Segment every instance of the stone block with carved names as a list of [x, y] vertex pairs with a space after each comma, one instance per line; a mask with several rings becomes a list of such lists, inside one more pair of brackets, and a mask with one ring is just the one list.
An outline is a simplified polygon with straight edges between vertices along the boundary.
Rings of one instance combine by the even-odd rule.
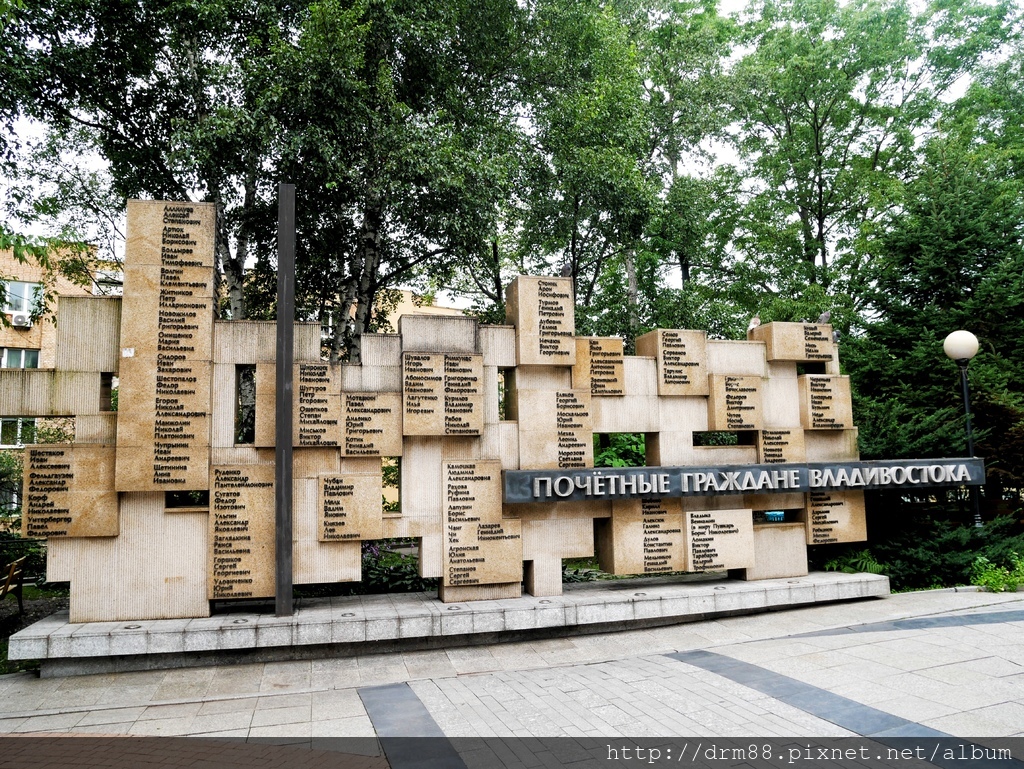
[[685, 570], [694, 572], [715, 571], [750, 567], [754, 565], [753, 516], [750, 509], [718, 509], [720, 510], [686, 511], [683, 515], [683, 523], [685, 542]]
[[625, 387], [623, 339], [614, 337], [576, 337], [576, 362], [572, 370], [572, 385], [574, 389], [589, 389], [593, 396], [624, 396]]
[[801, 421], [805, 430], [846, 430], [853, 427], [852, 408], [852, 400], [849, 377], [845, 376], [815, 375], [806, 375], [798, 378], [799, 388]]
[[33, 538], [115, 537], [120, 533], [118, 497], [114, 489], [115, 450], [114, 446], [102, 446], [53, 444], [26, 447], [24, 458], [24, 481], [22, 497], [22, 536]]
[[571, 278], [519, 276], [506, 288], [506, 322], [516, 327], [517, 353], [517, 365], [571, 366], [575, 364], [576, 352], [574, 313], [574, 294]]
[[616, 500], [612, 502], [612, 517], [598, 524], [597, 537], [599, 562], [602, 570], [616, 575], [639, 574], [655, 574], [683, 571], [685, 567], [683, 526], [683, 515], [680, 499], [648, 499]]
[[641, 356], [653, 357], [657, 360], [658, 380], [658, 394], [662, 396], [708, 396], [707, 336], [705, 331], [657, 329], [635, 339], [637, 354]]
[[765, 342], [768, 361], [790, 361], [824, 363], [832, 361], [834, 350], [831, 325], [825, 324], [773, 322], [760, 325], [748, 331], [748, 339]]
[[708, 426], [711, 431], [739, 431], [760, 430], [763, 426], [763, 417], [761, 391], [762, 381], [761, 377], [721, 375], [712, 374], [709, 378], [710, 395], [708, 401]]

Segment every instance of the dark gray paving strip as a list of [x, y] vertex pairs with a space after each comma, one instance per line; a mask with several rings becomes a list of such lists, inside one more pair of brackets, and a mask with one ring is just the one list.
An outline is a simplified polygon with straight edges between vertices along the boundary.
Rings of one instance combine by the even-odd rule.
[[389, 685], [359, 688], [357, 691], [392, 769], [466, 769], [466, 764], [417, 696], [405, 682]]
[[898, 630], [927, 629], [1024, 621], [1024, 609], [1014, 611], [988, 612], [973, 614], [932, 616], [880, 622], [802, 633], [787, 637], [794, 638], [839, 635], [866, 632], [880, 632]]
[[709, 671], [761, 692], [792, 706], [842, 727], [861, 736], [880, 737], [884, 736], [945, 737], [949, 735], [832, 693], [814, 686], [743, 661], [705, 650], [670, 653], [666, 656]]

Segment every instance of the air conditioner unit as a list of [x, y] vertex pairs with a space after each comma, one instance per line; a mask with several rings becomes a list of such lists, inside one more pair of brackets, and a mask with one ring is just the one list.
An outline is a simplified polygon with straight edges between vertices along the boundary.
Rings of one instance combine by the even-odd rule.
[[14, 327], [25, 328], [29, 328], [33, 325], [32, 322], [31, 314], [26, 312], [14, 312], [11, 318], [11, 322]]

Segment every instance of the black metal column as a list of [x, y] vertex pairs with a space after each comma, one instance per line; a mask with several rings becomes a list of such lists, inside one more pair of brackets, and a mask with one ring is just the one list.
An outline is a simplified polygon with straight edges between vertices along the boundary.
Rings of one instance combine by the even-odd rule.
[[295, 210], [295, 188], [293, 184], [279, 183], [277, 319], [275, 443], [275, 574], [276, 578], [275, 611], [277, 616], [291, 616], [293, 612], [293, 541], [292, 528], [293, 488], [292, 441], [293, 419], [293, 365], [295, 298], [294, 292], [296, 227]]

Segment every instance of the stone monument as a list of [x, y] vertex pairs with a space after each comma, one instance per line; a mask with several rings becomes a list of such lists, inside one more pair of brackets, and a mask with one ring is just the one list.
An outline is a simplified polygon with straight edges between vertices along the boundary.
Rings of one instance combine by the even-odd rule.
[[[771, 323], [754, 328], [744, 341], [715, 340], [698, 330], [657, 329], [636, 340], [637, 356], [623, 355], [623, 339], [575, 336], [573, 286], [569, 278], [520, 276], [507, 288], [507, 325], [486, 326], [469, 317], [403, 316], [397, 335], [364, 334], [361, 366], [322, 361], [319, 323], [294, 325], [293, 584], [359, 581], [362, 541], [401, 537], [417, 541], [421, 576], [440, 578], [439, 598], [444, 602], [561, 594], [562, 559], [596, 555], [603, 569], [618, 574], [725, 571], [747, 580], [805, 575], [807, 544], [864, 540], [864, 488], [981, 482], [981, 461], [860, 463], [848, 387], [828, 325]], [[214, 601], [273, 597], [275, 589], [275, 322], [215, 320], [214, 205], [152, 201], [129, 202], [124, 298], [64, 298], [58, 313], [58, 356], [54, 370], [0, 371], [0, 413], [15, 416], [76, 416], [75, 444], [26, 447], [23, 533], [48, 539], [48, 580], [71, 582], [71, 622], [204, 617]], [[644, 433], [648, 467], [594, 469], [594, 436], [605, 433]], [[237, 393], [244, 368], [255, 370], [255, 436], [251, 444], [236, 444]], [[382, 461], [400, 461], [400, 512], [383, 511]], [[119, 380], [118, 411], [103, 411], [102, 381]], [[709, 445], [708, 432], [736, 436], [728, 445]], [[783, 511], [783, 522], [767, 522], [765, 511]]]

